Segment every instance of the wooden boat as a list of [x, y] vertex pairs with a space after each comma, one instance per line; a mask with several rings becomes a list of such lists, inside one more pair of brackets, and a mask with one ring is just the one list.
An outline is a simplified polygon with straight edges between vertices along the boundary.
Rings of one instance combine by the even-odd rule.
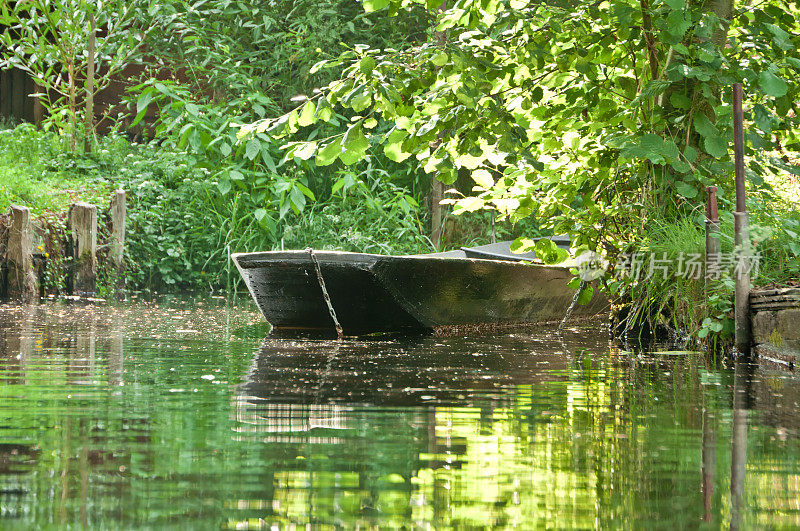
[[[576, 292], [566, 284], [573, 276], [566, 265], [550, 266], [524, 261], [535, 260], [535, 254], [519, 255], [509, 252], [509, 241], [497, 244], [428, 255], [391, 256], [335, 251], [294, 250], [233, 254], [232, 257], [256, 303], [268, 322], [278, 331], [334, 331], [334, 321], [322, 292], [327, 291], [334, 312], [345, 334], [354, 335], [382, 332], [410, 332], [464, 327], [480, 329], [559, 320], [563, 318]], [[606, 303], [598, 297], [591, 304], [576, 307], [575, 315], [597, 314], [605, 310]]]

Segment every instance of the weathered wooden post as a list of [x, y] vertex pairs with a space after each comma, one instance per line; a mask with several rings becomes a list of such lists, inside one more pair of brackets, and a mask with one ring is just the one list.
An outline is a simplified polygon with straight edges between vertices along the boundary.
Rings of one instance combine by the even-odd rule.
[[10, 205], [11, 224], [8, 236], [7, 253], [8, 279], [8, 291], [10, 298], [28, 301], [34, 298], [37, 292], [37, 280], [33, 270], [33, 251], [32, 234], [29, 208], [22, 206]]
[[74, 260], [72, 273], [73, 283], [73, 291], [78, 295], [94, 294], [95, 289], [97, 265], [96, 258], [97, 236], [97, 206], [82, 202], [78, 202], [70, 206], [68, 217], [68, 226], [71, 232], [72, 254]]
[[115, 191], [110, 203], [111, 225], [110, 248], [110, 257], [114, 271], [115, 281], [115, 286], [118, 292], [124, 289], [125, 285], [124, 266], [124, 249], [126, 225], [126, 196], [124, 190], [119, 189]]
[[750, 354], [751, 337], [749, 307], [750, 277], [750, 252], [749, 221], [745, 199], [744, 145], [743, 132], [742, 88], [741, 83], [735, 83], [733, 87], [734, 160], [736, 199], [736, 209], [734, 213], [735, 231], [735, 251], [736, 265], [734, 273], [735, 277], [735, 346], [739, 352], [746, 355]]
[[710, 281], [714, 274], [719, 274], [721, 261], [721, 247], [719, 238], [720, 226], [716, 193], [718, 187], [712, 186], [706, 187], [707, 195], [707, 204], [705, 226], [705, 272], [705, 285], [707, 293], [710, 287]]
[[702, 444], [701, 448], [702, 476], [701, 490], [702, 494], [704, 510], [703, 521], [709, 522], [713, 520], [713, 499], [717, 458], [716, 453], [717, 446], [716, 429], [716, 418], [715, 414], [704, 407], [702, 418]]

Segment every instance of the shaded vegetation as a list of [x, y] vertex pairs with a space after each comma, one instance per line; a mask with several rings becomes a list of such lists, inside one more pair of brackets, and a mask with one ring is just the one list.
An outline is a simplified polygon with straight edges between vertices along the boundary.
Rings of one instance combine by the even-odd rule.
[[[701, 338], [730, 329], [731, 274], [723, 274], [707, 296], [703, 280], [679, 278], [675, 271], [639, 279], [619, 273], [622, 257], [634, 251], [674, 262], [686, 253], [702, 253], [704, 188], [718, 185], [721, 212], [732, 210], [731, 113], [729, 86], [736, 81], [745, 84], [749, 202], [754, 246], [761, 254], [757, 283], [784, 282], [800, 275], [797, 208], [798, 94], [800, 12], [779, 0], [757, 3], [612, 0], [608, 2], [470, 1], [448, 3], [405, 0], [344, 0], [263, 2], [245, 6], [225, 0], [150, 2], [138, 0], [137, 22], [150, 55], [139, 57], [145, 72], [129, 83], [129, 114], [119, 117], [118, 131], [154, 141], [140, 146], [114, 135], [98, 139], [94, 154], [59, 154], [57, 138], [27, 130], [2, 137], [12, 154], [29, 150], [39, 157], [10, 155], [2, 169], [14, 184], [0, 194], [0, 201], [41, 202], [40, 210], [57, 207], [66, 195], [35, 199], [49, 188], [75, 187], [77, 195], [101, 196], [120, 185], [131, 193], [131, 282], [148, 288], [231, 287], [238, 279], [226, 256], [233, 251], [312, 246], [376, 252], [421, 252], [429, 249], [431, 178], [451, 186], [448, 202], [462, 219], [446, 221], [447, 242], [457, 245], [489, 239], [491, 213], [497, 213], [499, 237], [517, 237], [520, 250], [532, 247], [531, 236], [569, 233], [575, 253], [597, 252], [607, 261], [603, 285], [608, 294], [631, 305], [631, 323], [661, 324]], [[730, 216], [723, 213], [723, 252], [733, 251]], [[81, 115], [80, 104], [66, 110]]]

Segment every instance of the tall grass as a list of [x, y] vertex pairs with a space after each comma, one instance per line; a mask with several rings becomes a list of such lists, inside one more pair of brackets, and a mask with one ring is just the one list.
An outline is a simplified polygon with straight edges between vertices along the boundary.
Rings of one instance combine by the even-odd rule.
[[[720, 212], [720, 245], [723, 258], [723, 269], [719, 277], [706, 282], [704, 273], [700, 278], [689, 278], [680, 271], [680, 260], [692, 256], [705, 256], [705, 212], [697, 211], [692, 216], [669, 220], [657, 218], [650, 220], [642, 239], [644, 243], [640, 250], [646, 259], [665, 260], [670, 266], [666, 274], [660, 270], [634, 284], [629, 292], [631, 306], [627, 323], [630, 328], [645, 324], [649, 330], [662, 325], [687, 341], [708, 336], [710, 332], [720, 332], [723, 339], [732, 332], [732, 319], [734, 288], [734, 224], [732, 212]], [[779, 285], [800, 279], [800, 212], [793, 209], [791, 204], [770, 195], [753, 193], [748, 201], [752, 247], [752, 260], [751, 281], [754, 286]]]

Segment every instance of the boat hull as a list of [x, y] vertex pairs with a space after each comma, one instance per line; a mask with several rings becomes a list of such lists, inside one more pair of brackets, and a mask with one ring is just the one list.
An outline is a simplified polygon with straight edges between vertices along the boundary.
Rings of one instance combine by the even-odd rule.
[[[444, 256], [388, 256], [330, 251], [313, 251], [337, 318], [346, 334], [353, 335], [377, 332], [423, 331], [443, 328], [501, 326], [552, 321], [562, 319], [575, 293], [566, 285], [572, 276], [568, 268], [507, 261]], [[274, 252], [234, 254], [233, 258], [260, 310], [273, 327], [279, 330], [334, 330], [334, 324], [323, 295], [311, 254], [307, 251], [281, 251]], [[601, 300], [588, 305], [576, 307], [576, 314], [597, 314], [605, 308]]]

